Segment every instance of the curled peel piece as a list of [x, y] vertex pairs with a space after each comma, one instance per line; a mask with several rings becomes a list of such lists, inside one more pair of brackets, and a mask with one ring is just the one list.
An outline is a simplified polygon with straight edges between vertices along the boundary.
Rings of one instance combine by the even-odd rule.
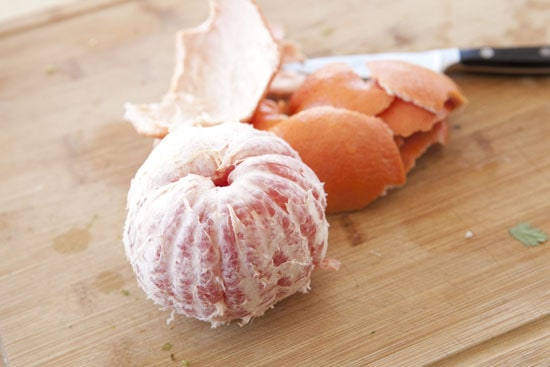
[[295, 113], [316, 106], [327, 105], [340, 108], [344, 108], [368, 115], [375, 115], [386, 109], [393, 102], [394, 97], [389, 95], [375, 83], [371, 81], [366, 82], [347, 65], [340, 63], [334, 63], [326, 66], [309, 75], [293, 94], [289, 103], [289, 113]]
[[447, 120], [443, 120], [434, 125], [432, 129], [428, 131], [421, 131], [414, 134], [402, 141], [399, 148], [404, 168], [407, 172], [414, 168], [417, 159], [425, 153], [431, 145], [438, 143], [441, 144], [446, 144], [448, 140], [448, 125]]
[[271, 99], [267, 98], [261, 101], [254, 115], [250, 121], [255, 128], [261, 130], [268, 130], [280, 122], [288, 118], [287, 111], [286, 113], [287, 107], [285, 100], [278, 100], [277, 102]]
[[[269, 86], [268, 94], [272, 96], [281, 97], [289, 97], [304, 81], [306, 77], [304, 74], [288, 71], [280, 69], [275, 75]], [[272, 33], [279, 43], [281, 47], [281, 59], [282, 63], [297, 62], [305, 60], [305, 56], [303, 53], [299, 44], [290, 40], [286, 40], [283, 26], [271, 24]]]
[[437, 115], [412, 103], [404, 101], [400, 98], [396, 98], [389, 107], [377, 116], [383, 119], [394, 132], [397, 136], [405, 137], [409, 136], [419, 131], [429, 131], [440, 119]]
[[318, 176], [325, 185], [324, 187], [327, 194], [327, 212], [337, 212], [361, 209], [393, 187], [405, 184], [405, 173], [400, 153], [391, 130], [381, 119], [346, 109], [329, 106], [320, 106], [306, 109], [293, 115], [273, 126], [270, 130], [284, 139], [298, 152], [303, 160]]
[[465, 103], [466, 99], [457, 86], [448, 76], [416, 65], [400, 61], [388, 60], [382, 60], [369, 62], [367, 67], [370, 69], [372, 77], [388, 94], [396, 96], [407, 102], [410, 102], [431, 112], [442, 118], [446, 117], [449, 111], [459, 107]]
[[164, 137], [172, 127], [183, 125], [196, 125], [205, 126], [218, 124], [228, 120], [246, 121], [252, 116], [260, 100], [265, 96], [268, 85], [279, 68], [281, 57], [280, 45], [273, 36], [258, 6], [251, 0], [210, 0], [210, 16], [205, 22], [195, 28], [178, 32], [176, 46], [176, 65], [169, 90], [160, 103], [142, 105], [126, 104], [126, 119], [130, 121], [141, 135], [156, 137]]
[[444, 74], [435, 72], [429, 69], [405, 62], [389, 60], [368, 62], [372, 77], [388, 94], [396, 96], [394, 102], [378, 116], [386, 122], [394, 132], [403, 162], [404, 169], [408, 172], [414, 167], [417, 159], [424, 154], [432, 144], [447, 144], [448, 134], [447, 118], [452, 111], [466, 103], [466, 99], [453, 80]]
[[[269, 86], [268, 94], [272, 96], [287, 98], [295, 91], [299, 88], [302, 83], [306, 80], [306, 75], [290, 71], [280, 69], [275, 75]], [[282, 63], [301, 61], [305, 59], [305, 57], [296, 43], [286, 40], [280, 40], [282, 51]]]
[[269, 95], [286, 98], [290, 96], [294, 91], [298, 89], [301, 84], [305, 81], [306, 75], [291, 71], [279, 70], [269, 87]]

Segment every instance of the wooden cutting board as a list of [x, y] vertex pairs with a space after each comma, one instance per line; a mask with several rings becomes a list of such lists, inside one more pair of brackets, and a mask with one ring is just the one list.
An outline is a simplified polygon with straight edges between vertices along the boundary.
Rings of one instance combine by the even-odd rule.
[[[4, 367], [53, 366], [182, 366], [186, 360], [190, 366], [548, 366], [550, 362], [550, 243], [529, 249], [511, 237], [507, 229], [524, 221], [550, 232], [550, 78], [452, 75], [471, 102], [451, 117], [451, 141], [448, 146], [431, 149], [417, 164], [404, 188], [393, 191], [363, 211], [329, 216], [331, 226], [329, 256], [343, 262], [339, 272], [315, 272], [310, 293], [292, 296], [246, 327], [235, 325], [213, 329], [206, 323], [181, 317], [167, 327], [168, 315], [144, 297], [125, 258], [121, 238], [128, 183], [151, 149], [152, 141], [138, 136], [122, 118], [124, 102], [156, 102], [167, 88], [173, 64], [175, 30], [197, 24], [208, 14], [206, 1], [99, 1], [82, 3], [0, 26], [0, 351]], [[308, 55], [424, 49], [457, 46], [549, 44], [548, 19], [550, 10], [547, 1], [361, 1], [265, 0], [259, 2], [269, 20], [284, 25], [288, 38], [298, 41]]]

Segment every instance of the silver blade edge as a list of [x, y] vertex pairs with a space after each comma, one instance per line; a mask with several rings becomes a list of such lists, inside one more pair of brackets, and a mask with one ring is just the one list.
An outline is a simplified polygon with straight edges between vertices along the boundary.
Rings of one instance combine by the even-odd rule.
[[328, 64], [337, 62], [344, 63], [350, 66], [357, 74], [366, 79], [370, 77], [370, 71], [368, 70], [367, 63], [376, 60], [397, 60], [411, 63], [431, 69], [438, 72], [443, 72], [450, 67], [460, 62], [460, 52], [458, 48], [449, 48], [418, 52], [403, 52], [389, 53], [367, 54], [331, 56], [307, 59], [303, 62], [299, 62], [283, 64], [283, 70], [288, 71], [292, 71], [304, 74], [310, 74]]

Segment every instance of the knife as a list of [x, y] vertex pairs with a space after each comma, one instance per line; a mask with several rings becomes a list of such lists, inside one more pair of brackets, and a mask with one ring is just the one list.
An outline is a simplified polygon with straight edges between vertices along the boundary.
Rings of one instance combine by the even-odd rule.
[[339, 62], [347, 64], [358, 74], [367, 79], [370, 75], [366, 62], [377, 60], [400, 60], [420, 65], [438, 72], [459, 71], [466, 71], [492, 73], [529, 75], [536, 74], [550, 74], [550, 46], [535, 47], [521, 47], [499, 48], [488, 47], [464, 49], [456, 48], [450, 48], [416, 52], [379, 53], [371, 54], [345, 55], [314, 58], [309, 58], [301, 62], [287, 63], [283, 65], [283, 70], [296, 72], [304, 74], [309, 74], [330, 63]]

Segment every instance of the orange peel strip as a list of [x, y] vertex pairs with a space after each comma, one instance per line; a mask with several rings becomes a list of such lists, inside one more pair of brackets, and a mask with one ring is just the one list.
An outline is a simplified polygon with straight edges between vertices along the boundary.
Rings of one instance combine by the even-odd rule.
[[419, 131], [429, 131], [440, 119], [437, 115], [412, 103], [404, 101], [396, 97], [391, 106], [377, 116], [382, 118], [398, 136], [407, 137]]
[[289, 103], [289, 112], [292, 114], [316, 106], [328, 105], [339, 108], [343, 108], [369, 115], [375, 115], [386, 109], [393, 102], [393, 97], [389, 95], [375, 83], [371, 81], [366, 82], [347, 65], [340, 63], [334, 63], [321, 68], [308, 76], [293, 94]]
[[392, 60], [378, 60], [367, 63], [367, 65], [371, 72], [372, 77], [388, 94], [397, 96], [405, 101], [413, 103], [418, 106], [422, 107], [442, 118], [450, 111], [461, 106], [466, 103], [466, 99], [452, 79], [445, 75], [420, 66], [400, 61]]
[[327, 212], [337, 212], [361, 209], [386, 192], [388, 188], [405, 184], [405, 175], [399, 150], [394, 141], [392, 131], [381, 119], [345, 109], [328, 106], [311, 107], [294, 115], [274, 126], [271, 131], [285, 139], [300, 155], [303, 160], [318, 176], [324, 185], [327, 196]]
[[286, 102], [282, 100], [276, 101], [269, 99], [263, 99], [260, 103], [254, 115], [250, 121], [255, 128], [261, 130], [268, 130], [272, 128], [277, 124], [282, 121], [288, 118], [288, 116], [286, 113]]
[[448, 143], [448, 124], [446, 119], [435, 124], [432, 130], [425, 132], [418, 132], [405, 139], [399, 149], [404, 168], [408, 172], [413, 168], [414, 168], [416, 160], [426, 152], [430, 146], [437, 143], [444, 144]]

